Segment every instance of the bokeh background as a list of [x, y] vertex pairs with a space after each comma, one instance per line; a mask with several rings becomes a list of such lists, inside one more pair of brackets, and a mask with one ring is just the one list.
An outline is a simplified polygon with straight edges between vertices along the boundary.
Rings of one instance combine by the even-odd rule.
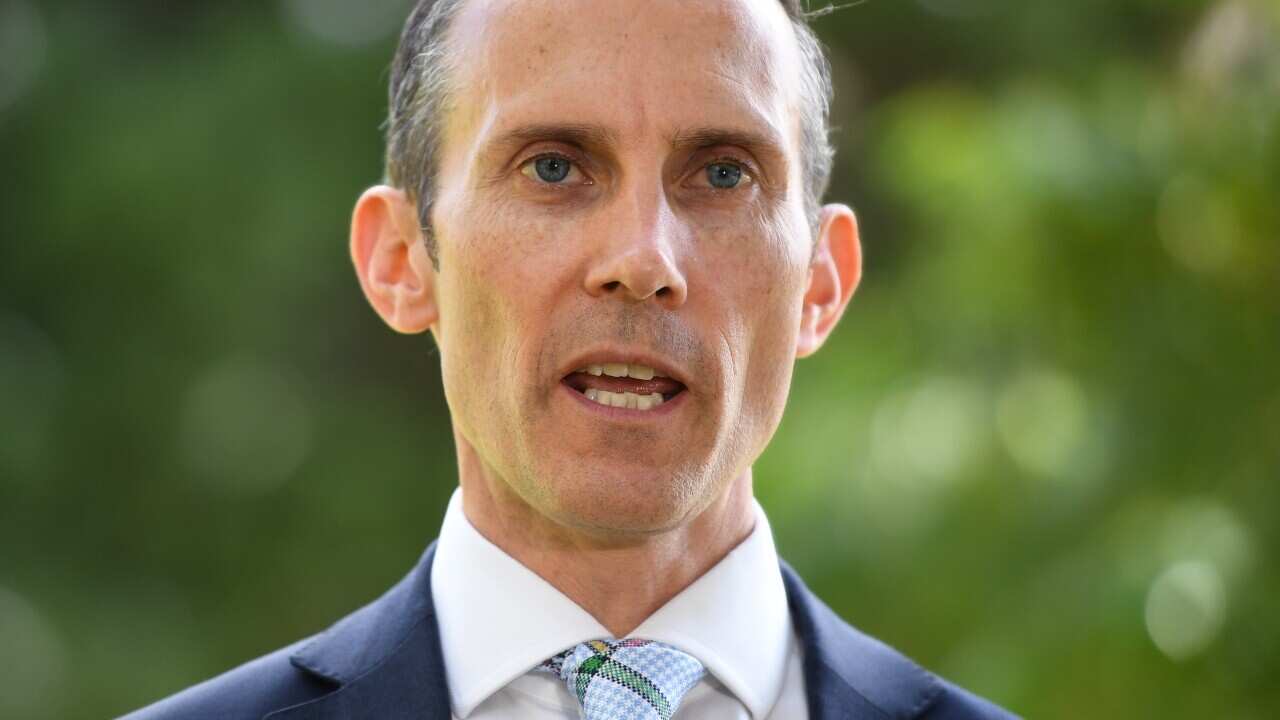
[[[1266, 718], [1280, 709], [1280, 523], [1280, 5], [1269, 0], [867, 0], [816, 21], [835, 65], [838, 158], [831, 195], [858, 208], [868, 261], [865, 280], [831, 345], [799, 366], [787, 418], [757, 468], [757, 494], [770, 513], [781, 551], [843, 616], [960, 683], [1033, 718]], [[434, 535], [455, 479], [451, 437], [430, 339], [393, 336], [364, 304], [348, 264], [345, 233], [353, 199], [380, 176], [386, 72], [406, 3], [333, 0], [118, 2], [0, 0], [0, 718], [100, 718], [119, 714], [322, 628], [399, 579]]]

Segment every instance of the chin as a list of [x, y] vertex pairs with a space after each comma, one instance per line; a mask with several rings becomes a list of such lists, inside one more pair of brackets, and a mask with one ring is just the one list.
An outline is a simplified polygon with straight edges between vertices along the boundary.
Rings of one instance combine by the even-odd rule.
[[650, 467], [615, 468], [584, 474], [552, 476], [560, 478], [547, 483], [547, 496], [556, 509], [554, 514], [559, 522], [587, 531], [594, 530], [604, 533], [650, 534], [669, 530], [686, 522], [694, 511], [704, 507], [713, 488], [706, 477], [676, 470], [662, 472]]

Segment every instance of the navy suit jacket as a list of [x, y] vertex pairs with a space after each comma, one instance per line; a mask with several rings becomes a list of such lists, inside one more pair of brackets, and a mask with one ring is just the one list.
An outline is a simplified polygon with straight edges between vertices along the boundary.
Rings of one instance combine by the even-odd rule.
[[[324, 632], [260, 658], [127, 716], [125, 720], [306, 720], [379, 719], [451, 720], [450, 706], [430, 581], [435, 545], [433, 541], [413, 571], [380, 598], [344, 618]], [[781, 568], [793, 622], [803, 650], [803, 671], [811, 720], [948, 720], [1013, 717], [1004, 710], [933, 675], [884, 644], [849, 626], [805, 587], [794, 571], [783, 561]]]

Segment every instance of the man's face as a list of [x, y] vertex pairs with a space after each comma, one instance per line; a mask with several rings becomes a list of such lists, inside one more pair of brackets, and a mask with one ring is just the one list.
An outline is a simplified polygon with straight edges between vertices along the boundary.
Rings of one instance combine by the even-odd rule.
[[[433, 222], [439, 254], [436, 324], [446, 395], [459, 436], [474, 449], [489, 478], [545, 516], [580, 529], [651, 532], [676, 526], [704, 509], [749, 468], [777, 427], [788, 391], [811, 255], [811, 235], [804, 211], [797, 123], [799, 60], [789, 21], [776, 0], [477, 0], [467, 3], [453, 25], [459, 93], [445, 132]], [[616, 373], [624, 362], [631, 377], [594, 376], [591, 365]], [[647, 367], [670, 377], [646, 381]]]

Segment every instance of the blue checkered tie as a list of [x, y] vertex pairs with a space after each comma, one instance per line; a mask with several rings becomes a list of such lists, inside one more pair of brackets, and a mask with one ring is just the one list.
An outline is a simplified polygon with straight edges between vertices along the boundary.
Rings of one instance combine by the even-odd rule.
[[706, 670], [697, 659], [666, 644], [640, 639], [595, 640], [580, 644], [543, 662], [538, 668], [558, 675], [581, 704], [583, 720], [670, 720], [684, 696], [701, 678]]

